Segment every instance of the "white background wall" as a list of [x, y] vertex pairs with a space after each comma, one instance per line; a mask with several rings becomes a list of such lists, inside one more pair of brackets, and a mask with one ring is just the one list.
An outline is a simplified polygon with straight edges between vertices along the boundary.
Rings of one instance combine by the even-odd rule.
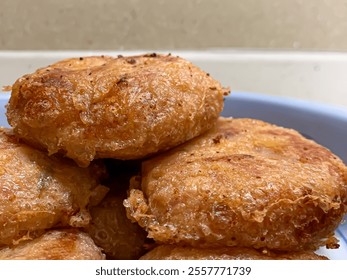
[[60, 49], [99, 49], [104, 50], [163, 49], [246, 48], [324, 50], [343, 51], [347, 50], [347, 0], [341, 0], [150, 0], [0, 0], [0, 49], [7, 50]]

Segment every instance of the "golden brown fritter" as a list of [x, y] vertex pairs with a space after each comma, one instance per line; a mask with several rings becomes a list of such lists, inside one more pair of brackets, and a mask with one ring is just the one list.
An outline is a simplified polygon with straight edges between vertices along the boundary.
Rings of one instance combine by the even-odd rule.
[[91, 238], [85, 233], [79, 232], [75, 230], [53, 230], [47, 232], [43, 235], [33, 240], [29, 240], [19, 244], [20, 245], [0, 249], [0, 259], [3, 260], [101, 260], [105, 259], [105, 255], [101, 251], [101, 249], [96, 246]]
[[87, 228], [87, 232], [93, 239], [96, 244], [97, 245], [102, 248], [108, 259], [138, 259], [144, 252], [144, 245], [147, 233], [140, 227], [136, 223], [132, 223], [127, 217], [123, 203], [124, 197], [121, 195], [108, 195], [101, 204], [90, 209], [90, 211], [92, 218], [90, 226]]
[[78, 167], [72, 160], [48, 156], [44, 153], [18, 141], [9, 129], [0, 128], [0, 245], [10, 245], [35, 236], [45, 230], [54, 226], [86, 227], [89, 223], [90, 217], [87, 207], [99, 203], [107, 192], [107, 188], [99, 184], [99, 177], [104, 175], [105, 169], [101, 166], [94, 164], [87, 168]]
[[311, 251], [295, 252], [278, 253], [267, 251], [260, 251], [250, 248], [231, 247], [213, 248], [197, 248], [169, 245], [161, 245], [150, 251], [140, 258], [142, 260], [327, 260], [327, 257], [318, 255]]
[[202, 133], [214, 125], [223, 107], [223, 95], [228, 94], [228, 89], [223, 89], [219, 83], [197, 67], [182, 58], [152, 54], [139, 56], [112, 58], [114, 57], [98, 56], [67, 59], [38, 70], [17, 80], [12, 87], [12, 92], [7, 109], [7, 119], [17, 135], [34, 145], [47, 149], [50, 154], [60, 152], [73, 159], [81, 166], [86, 166], [95, 158], [137, 159], [175, 146]]
[[141, 165], [141, 161], [131, 161], [105, 160], [110, 176], [105, 184], [110, 190], [102, 202], [98, 205], [90, 209], [92, 219], [90, 225], [87, 229], [87, 233], [91, 236], [96, 244], [103, 249], [107, 259], [138, 259], [145, 252], [144, 248], [147, 247], [146, 232], [136, 223], [131, 222], [127, 217], [125, 209], [123, 205], [123, 201], [127, 196], [127, 192], [129, 188], [129, 182], [131, 177], [139, 173]]
[[221, 118], [216, 127], [207, 133], [188, 142], [174, 149], [143, 162], [141, 189], [132, 189], [128, 198], [125, 202], [128, 216], [137, 222], [149, 232], [149, 237], [161, 243], [178, 243], [193, 246], [233, 246], [276, 249], [281, 250], [312, 250], [323, 244], [331, 236], [346, 212], [347, 206], [347, 168], [340, 159], [325, 148], [303, 137], [295, 131], [252, 119], [225, 119]]

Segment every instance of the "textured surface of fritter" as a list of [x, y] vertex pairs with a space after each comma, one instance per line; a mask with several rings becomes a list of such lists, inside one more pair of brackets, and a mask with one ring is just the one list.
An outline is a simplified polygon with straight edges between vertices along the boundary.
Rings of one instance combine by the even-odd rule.
[[91, 217], [86, 207], [100, 202], [108, 190], [99, 183], [99, 177], [105, 172], [102, 166], [90, 165], [89, 169], [79, 167], [71, 160], [48, 156], [43, 152], [19, 142], [11, 132], [11, 130], [0, 128], [0, 246], [6, 244], [10, 245], [35, 236], [44, 230], [56, 226], [62, 226], [83, 227], [88, 225]]
[[232, 247], [212, 248], [198, 248], [186, 247], [171, 245], [162, 245], [155, 248], [140, 258], [143, 260], [327, 260], [326, 256], [321, 256], [309, 251], [298, 252], [276, 253], [268, 251], [260, 251], [249, 248]]
[[69, 230], [52, 230], [35, 239], [26, 241], [16, 246], [0, 248], [0, 259], [3, 260], [102, 260], [106, 258], [99, 248], [96, 246], [91, 238], [85, 233]]
[[90, 226], [87, 229], [88, 234], [92, 237], [96, 245], [102, 248], [108, 259], [138, 259], [144, 252], [144, 245], [147, 233], [136, 223], [132, 223], [127, 217], [123, 203], [124, 197], [121, 195], [110, 195], [105, 198], [103, 202], [99, 205], [90, 209], [90, 211], [92, 218]]
[[87, 166], [93, 158], [105, 158], [132, 159], [141, 158], [161, 150], [166, 150], [200, 134], [213, 126], [223, 107], [223, 96], [229, 92], [206, 73], [182, 58], [152, 54], [148, 55], [118, 58], [99, 56], [67, 59], [38, 70], [17, 80], [12, 87], [12, 92], [7, 109], [8, 121], [18, 135], [31, 143], [44, 148], [51, 154], [60, 152], [73, 159], [81, 166]]
[[125, 202], [128, 216], [135, 220], [149, 232], [149, 236], [162, 243], [178, 243], [196, 246], [234, 246], [288, 250], [312, 250], [323, 244], [330, 237], [340, 222], [347, 208], [347, 170], [343, 162], [328, 150], [312, 141], [305, 138], [295, 131], [256, 120], [246, 119], [221, 119], [215, 128], [201, 136], [168, 152], [143, 162], [141, 189], [132, 189], [128, 198]]
[[127, 192], [129, 188], [129, 182], [131, 177], [140, 172], [141, 165], [141, 161], [123, 161], [110, 159], [105, 161], [109, 177], [105, 184], [110, 190], [101, 203], [90, 209], [92, 219], [89, 227], [86, 228], [87, 233], [91, 236], [96, 244], [103, 249], [107, 259], [137, 259], [146, 252], [143, 248], [147, 246], [146, 231], [137, 224], [132, 222], [127, 218], [125, 209], [123, 205], [123, 201], [127, 196]]

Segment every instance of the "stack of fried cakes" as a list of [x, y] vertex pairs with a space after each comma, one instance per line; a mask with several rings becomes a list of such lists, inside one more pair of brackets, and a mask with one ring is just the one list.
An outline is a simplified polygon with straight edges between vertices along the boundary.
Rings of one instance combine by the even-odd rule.
[[230, 92], [208, 74], [184, 59], [170, 55], [153, 54], [125, 57], [94, 56], [66, 59], [19, 78], [14, 84], [7, 108], [7, 117], [12, 129], [1, 129], [0, 200], [0, 259], [244, 259], [326, 259], [313, 253], [321, 246], [338, 247], [334, 233], [347, 211], [347, 168], [341, 160], [327, 149], [304, 137], [294, 130], [251, 119], [221, 118], [223, 99]]

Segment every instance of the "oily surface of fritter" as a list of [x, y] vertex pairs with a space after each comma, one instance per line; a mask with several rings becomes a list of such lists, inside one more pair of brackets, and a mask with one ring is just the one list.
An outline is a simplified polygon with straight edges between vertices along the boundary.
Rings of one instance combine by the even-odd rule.
[[50, 154], [60, 152], [73, 159], [81, 166], [87, 166], [93, 158], [105, 158], [132, 159], [141, 158], [161, 150], [166, 150], [198, 135], [212, 127], [223, 108], [223, 96], [229, 92], [206, 73], [182, 58], [152, 54], [148, 55], [128, 57], [114, 57], [99, 56], [67, 59], [38, 70], [17, 80], [13, 86], [7, 110], [8, 121], [18, 135], [33, 144], [46, 148]]
[[343, 162], [328, 150], [312, 141], [305, 138], [295, 131], [252, 119], [225, 119], [221, 118], [215, 128], [203, 135], [166, 153], [145, 161], [142, 166], [142, 174], [141, 189], [132, 189], [128, 198], [125, 202], [128, 216], [135, 220], [149, 232], [149, 237], [161, 243], [178, 243], [196, 246], [234, 246], [291, 250], [313, 249], [323, 244], [339, 224], [347, 208], [347, 170]]
[[102, 166], [92, 165], [88, 168], [80, 168], [71, 160], [47, 156], [44, 152], [35, 149], [19, 142], [9, 129], [0, 128], [0, 135], [0, 246], [5, 244], [10, 245], [34, 236], [44, 230], [56, 226], [62, 226], [83, 227], [88, 225], [91, 217], [86, 207], [100, 202], [108, 190], [100, 184], [98, 177], [104, 173]]
[[3, 260], [102, 260], [106, 258], [99, 248], [96, 246], [91, 238], [85, 233], [72, 230], [52, 230], [35, 239], [26, 241], [16, 246], [0, 248], [0, 259]]
[[327, 260], [326, 256], [321, 256], [309, 251], [296, 252], [278, 253], [267, 251], [260, 251], [250, 248], [232, 247], [210, 248], [196, 248], [171, 245], [162, 245], [155, 248], [144, 255], [139, 259], [146, 260]]

